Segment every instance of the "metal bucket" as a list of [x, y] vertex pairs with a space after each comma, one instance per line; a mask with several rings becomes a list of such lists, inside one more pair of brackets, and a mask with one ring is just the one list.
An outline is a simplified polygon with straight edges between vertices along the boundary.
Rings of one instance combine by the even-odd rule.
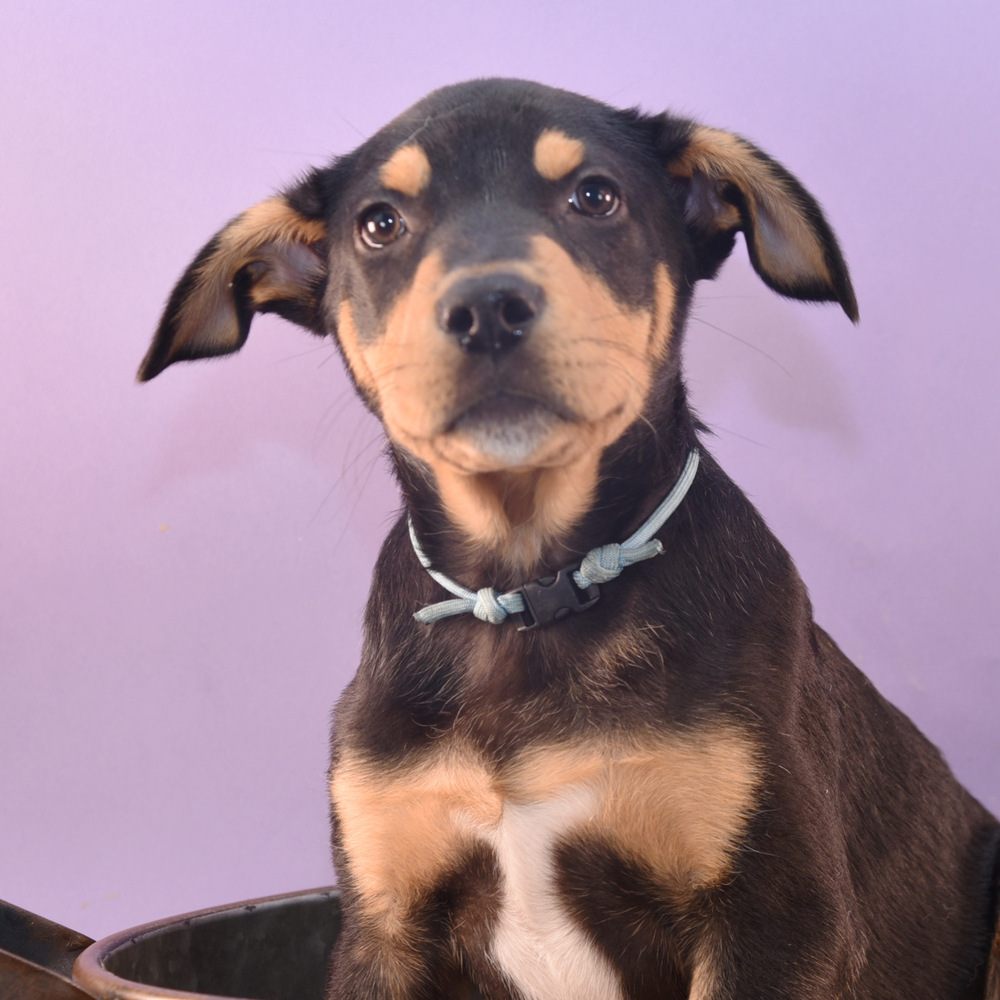
[[82, 990], [71, 982], [71, 971], [76, 957], [92, 943], [92, 939], [0, 899], [0, 998], [15, 1000], [89, 1000]]
[[204, 910], [122, 931], [91, 944], [76, 959], [72, 976], [80, 988], [99, 1000], [148, 1000], [226, 998], [249, 1000], [323, 1000], [328, 958], [340, 927], [339, 891], [326, 888], [276, 896]]

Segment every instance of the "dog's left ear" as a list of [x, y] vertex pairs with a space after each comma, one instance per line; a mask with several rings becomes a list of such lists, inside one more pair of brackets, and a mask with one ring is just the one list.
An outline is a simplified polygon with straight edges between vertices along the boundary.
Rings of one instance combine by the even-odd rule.
[[138, 380], [147, 381], [176, 361], [198, 359], [237, 351], [245, 342], [254, 313], [275, 312], [319, 334], [319, 301], [327, 270], [325, 255], [326, 228], [322, 221], [303, 213], [286, 195], [279, 195], [256, 205], [229, 223], [200, 251], [173, 290], [152, 343], [138, 371]]
[[731, 250], [736, 230], [743, 230], [752, 265], [764, 282], [779, 294], [800, 299], [838, 302], [852, 321], [858, 321], [858, 307], [844, 259], [832, 231], [816, 201], [787, 170], [749, 142], [733, 134], [703, 126], [693, 126], [687, 144], [668, 162], [669, 173], [684, 186], [686, 221], [693, 234], [704, 277], [711, 277]]

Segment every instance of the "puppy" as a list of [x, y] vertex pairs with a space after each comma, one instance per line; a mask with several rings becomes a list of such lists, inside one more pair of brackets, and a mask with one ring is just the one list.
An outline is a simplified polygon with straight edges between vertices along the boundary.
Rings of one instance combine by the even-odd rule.
[[492, 1000], [839, 998], [930, 1000], [1000, 997], [996, 927], [1000, 824], [955, 781], [939, 754], [814, 625], [806, 592], [786, 552], [701, 444], [680, 371], [681, 341], [695, 283], [714, 276], [741, 231], [759, 277], [782, 296], [838, 303], [852, 321], [858, 314], [846, 264], [816, 201], [783, 167], [740, 137], [673, 117], [617, 110], [580, 96], [517, 80], [483, 80], [437, 90], [349, 154], [233, 220], [199, 253], [175, 289], [138, 377], [146, 381], [174, 362], [237, 351], [255, 313], [273, 311], [338, 344], [360, 396], [382, 422], [406, 509], [385, 540], [373, 578], [361, 666], [336, 708], [330, 776], [334, 855], [342, 889], [343, 925], [332, 963], [330, 998], [483, 997]]

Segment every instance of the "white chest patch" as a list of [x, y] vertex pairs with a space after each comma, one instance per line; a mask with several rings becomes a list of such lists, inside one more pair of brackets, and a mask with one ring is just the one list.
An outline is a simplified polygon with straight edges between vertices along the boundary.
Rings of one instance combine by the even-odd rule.
[[500, 823], [485, 836], [495, 851], [503, 874], [502, 908], [491, 950], [491, 959], [528, 1000], [620, 1000], [622, 992], [617, 973], [563, 907], [556, 886], [553, 849], [558, 840], [593, 816], [598, 804], [596, 791], [587, 785], [574, 785], [543, 801], [520, 804], [505, 802]]
[[[578, 741], [531, 748], [499, 769], [488, 764], [475, 750], [456, 742], [442, 742], [435, 752], [418, 756], [412, 765], [387, 769], [344, 753], [333, 775], [331, 789], [361, 906], [387, 943], [404, 932], [410, 911], [475, 843], [485, 843], [494, 852], [501, 872], [500, 905], [487, 957], [525, 1000], [622, 1000], [624, 991], [616, 970], [565, 906], [558, 889], [555, 852], [565, 839], [580, 832], [646, 867], [652, 879], [677, 894], [717, 885], [729, 870], [731, 858], [755, 804], [760, 774], [756, 744], [736, 727], [722, 725], [693, 731], [641, 734], [612, 742]], [[692, 969], [692, 997], [708, 995], [700, 983], [711, 983], [712, 964], [706, 951]], [[404, 983], [412, 972], [401, 962], [394, 971]], [[397, 951], [390, 948], [381, 958], [389, 964]]]

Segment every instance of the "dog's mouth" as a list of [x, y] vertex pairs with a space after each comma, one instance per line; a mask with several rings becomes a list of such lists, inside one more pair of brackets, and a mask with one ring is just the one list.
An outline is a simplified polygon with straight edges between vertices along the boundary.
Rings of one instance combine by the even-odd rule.
[[499, 390], [471, 404], [450, 422], [438, 439], [437, 449], [444, 459], [469, 472], [528, 469], [559, 464], [567, 449], [573, 427], [580, 419], [566, 407], [515, 391]]

